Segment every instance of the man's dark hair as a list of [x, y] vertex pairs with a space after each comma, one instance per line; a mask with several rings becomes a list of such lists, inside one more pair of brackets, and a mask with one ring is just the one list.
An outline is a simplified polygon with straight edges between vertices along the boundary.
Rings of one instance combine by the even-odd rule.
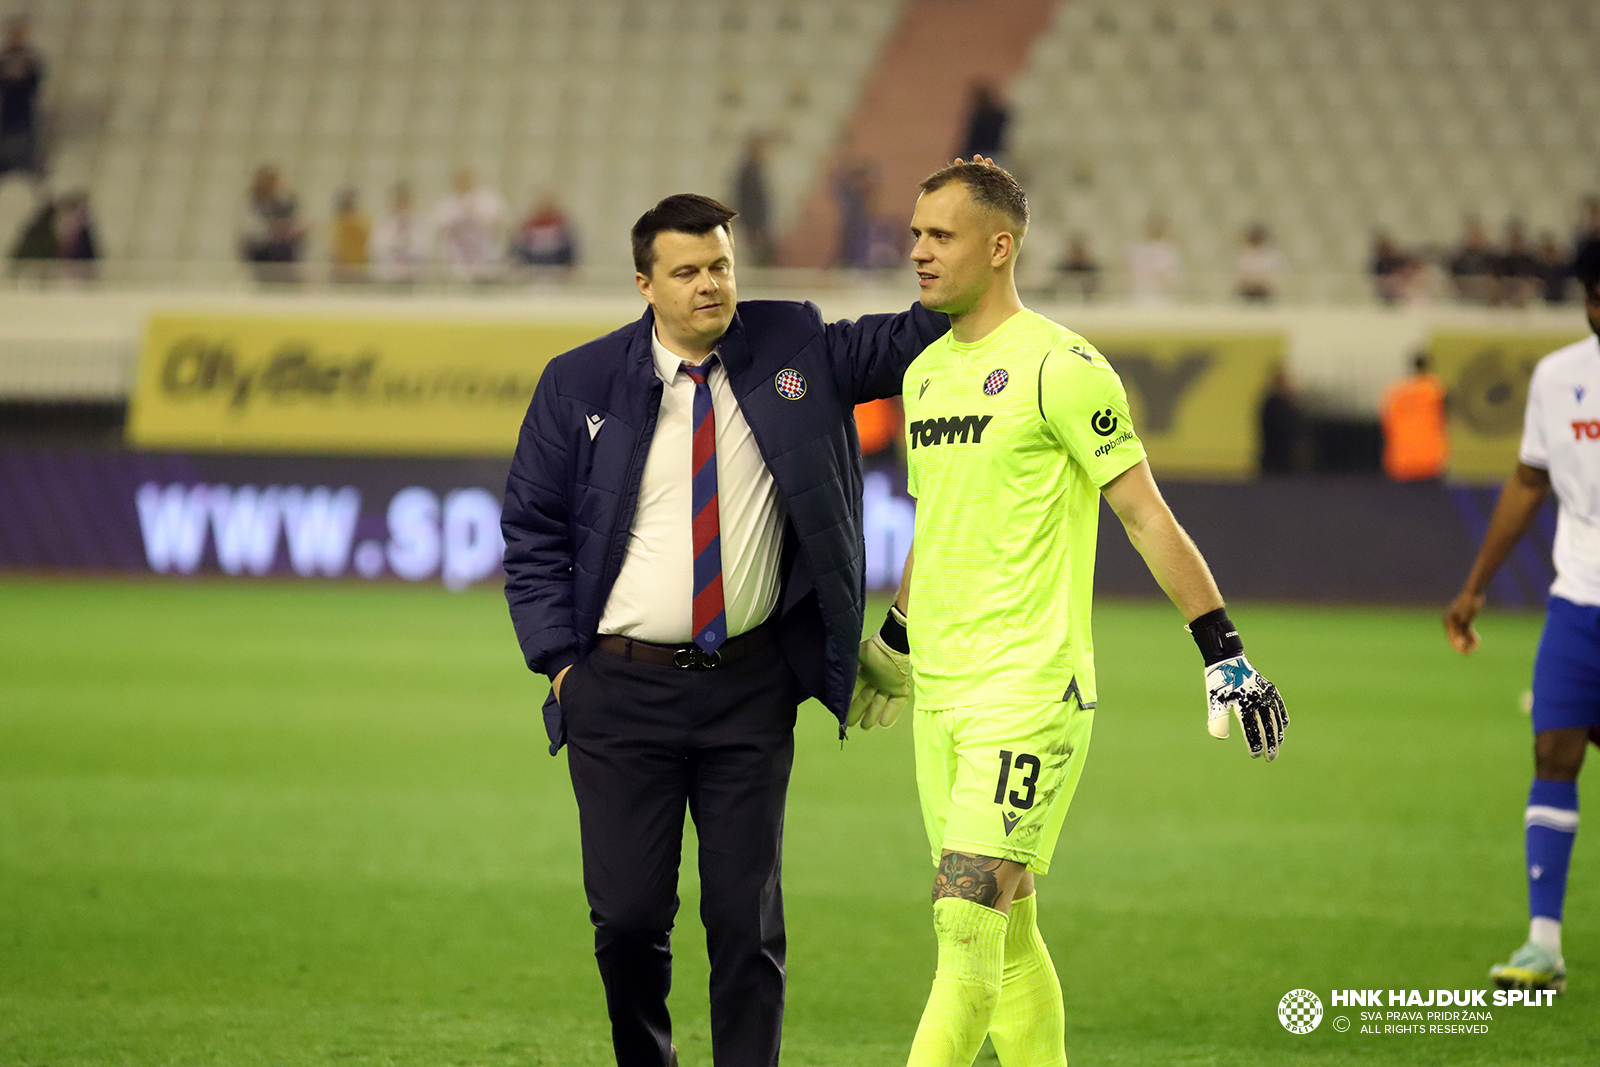
[[634, 265], [639, 273], [650, 276], [656, 257], [654, 242], [656, 235], [667, 230], [700, 236], [720, 227], [728, 231], [730, 243], [733, 235], [728, 223], [739, 213], [714, 199], [702, 195], [685, 193], [668, 196], [642, 215], [633, 226], [631, 234]]
[[959, 182], [966, 186], [973, 201], [1006, 217], [1019, 231], [1014, 235], [1020, 239], [1028, 224], [1029, 215], [1026, 195], [1019, 184], [1009, 172], [997, 166], [978, 163], [962, 163], [948, 166], [930, 175], [919, 184], [923, 193], [934, 192], [952, 182]]
[[1573, 264], [1573, 274], [1581, 285], [1586, 299], [1593, 301], [1600, 301], [1600, 240], [1592, 240], [1585, 244]]

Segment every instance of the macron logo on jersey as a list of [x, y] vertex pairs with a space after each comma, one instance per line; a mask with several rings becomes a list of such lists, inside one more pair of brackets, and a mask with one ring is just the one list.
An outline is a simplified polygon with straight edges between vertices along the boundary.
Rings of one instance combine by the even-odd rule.
[[1571, 425], [1575, 440], [1593, 439], [1600, 439], [1600, 420], [1572, 420]]
[[928, 447], [942, 443], [968, 442], [969, 436], [972, 443], [981, 443], [982, 432], [992, 419], [992, 415], [971, 415], [962, 417], [941, 418], [915, 421], [910, 425], [908, 434], [913, 450], [919, 447]]

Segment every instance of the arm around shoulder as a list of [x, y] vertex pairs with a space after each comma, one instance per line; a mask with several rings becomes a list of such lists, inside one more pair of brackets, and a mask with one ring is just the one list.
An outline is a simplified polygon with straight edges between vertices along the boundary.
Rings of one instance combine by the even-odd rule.
[[840, 379], [852, 390], [851, 403], [857, 403], [900, 395], [905, 370], [926, 347], [950, 330], [948, 316], [928, 310], [918, 303], [901, 313], [864, 316], [858, 320], [842, 320], [824, 325], [830, 357], [845, 370]]

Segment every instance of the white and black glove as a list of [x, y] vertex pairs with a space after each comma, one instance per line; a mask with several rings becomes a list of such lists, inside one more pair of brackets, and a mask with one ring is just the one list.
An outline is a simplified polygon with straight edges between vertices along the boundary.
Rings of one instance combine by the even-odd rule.
[[911, 699], [911, 671], [905, 616], [892, 604], [881, 630], [860, 644], [857, 680], [847, 717], [848, 726], [859, 726], [864, 730], [878, 726], [889, 727], [897, 720]]
[[1253, 759], [1263, 756], [1270, 761], [1277, 757], [1289, 720], [1284, 703], [1275, 685], [1254, 669], [1244, 655], [1242, 641], [1224, 609], [1219, 608], [1196, 619], [1186, 627], [1191, 632], [1205, 660], [1205, 679], [1208, 703], [1208, 730], [1214, 738], [1225, 739], [1230, 735], [1230, 711], [1240, 722]]

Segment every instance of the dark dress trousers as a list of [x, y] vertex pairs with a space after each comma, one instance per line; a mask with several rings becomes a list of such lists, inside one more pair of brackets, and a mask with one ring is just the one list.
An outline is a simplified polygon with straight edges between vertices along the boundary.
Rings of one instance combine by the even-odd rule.
[[783, 1006], [785, 943], [780, 882], [782, 827], [797, 704], [814, 695], [845, 725], [864, 613], [861, 471], [853, 405], [899, 393], [905, 367], [949, 326], [946, 317], [923, 309], [829, 324], [809, 302], [741, 301], [717, 352], [787, 512], [777, 609], [761, 626], [728, 640], [715, 667], [662, 663], [660, 646], [596, 647], [599, 620], [623, 562], [662, 394], [652, 355], [653, 314], [554, 359], [542, 375], [519, 436], [504, 506], [506, 592], [516, 633], [529, 668], [552, 678], [569, 665], [560, 706], [550, 695], [543, 709], [553, 755], [565, 744], [580, 818], [585, 884], [619, 1067], [663, 1067], [670, 1057], [670, 948], [685, 809], [695, 821], [709, 957], [713, 1055], [718, 1067], [764, 1067], [777, 1063]]

